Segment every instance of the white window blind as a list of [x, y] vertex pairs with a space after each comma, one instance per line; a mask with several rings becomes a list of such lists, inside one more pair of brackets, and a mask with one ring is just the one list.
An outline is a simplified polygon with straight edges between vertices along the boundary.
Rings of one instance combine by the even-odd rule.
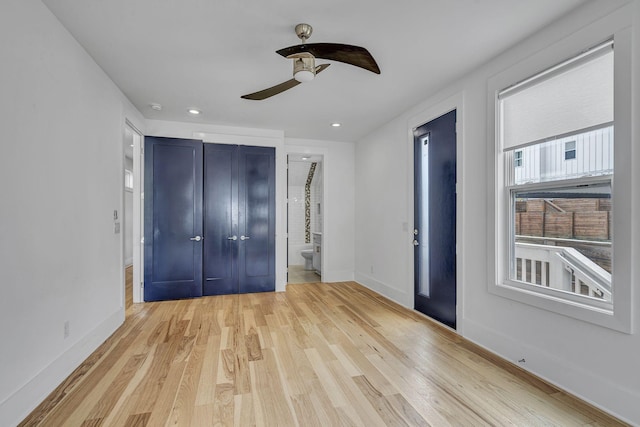
[[613, 54], [612, 43], [608, 43], [537, 75], [499, 93], [501, 116], [502, 146], [503, 150], [509, 150], [567, 134], [613, 122]]

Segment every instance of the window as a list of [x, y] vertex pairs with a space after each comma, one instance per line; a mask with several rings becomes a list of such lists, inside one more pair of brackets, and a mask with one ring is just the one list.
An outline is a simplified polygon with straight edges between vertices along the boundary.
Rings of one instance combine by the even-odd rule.
[[[611, 183], [613, 172], [613, 44], [609, 42], [533, 76], [521, 83], [498, 93], [499, 118], [506, 163], [514, 165], [504, 189], [510, 198], [508, 279], [516, 286], [537, 292], [543, 291], [556, 297], [596, 306], [611, 304], [612, 297], [611, 274], [611, 237], [609, 232], [611, 219]], [[584, 154], [579, 162], [564, 163], [568, 159], [575, 160], [578, 142]], [[522, 159], [525, 149], [531, 161], [523, 168]]]
[[488, 284], [491, 293], [561, 314], [626, 332], [631, 331], [631, 260], [627, 252], [630, 248], [628, 235], [633, 215], [629, 201], [631, 190], [629, 154], [631, 146], [631, 97], [624, 96], [631, 86], [630, 35], [627, 31], [615, 34], [611, 40], [588, 49], [579, 46], [588, 38], [586, 29], [581, 41], [577, 36], [570, 44], [553, 45], [527, 60], [491, 77], [488, 86], [496, 108], [489, 111], [490, 131], [495, 138], [496, 148], [493, 166], [495, 174], [494, 213], [490, 212], [490, 235], [495, 236], [489, 243], [490, 274], [494, 279]]
[[517, 167], [522, 167], [523, 150], [516, 150], [514, 153], [514, 165], [517, 169]]
[[126, 190], [133, 190], [133, 173], [131, 170], [125, 169], [124, 181], [124, 185]]
[[576, 159], [576, 141], [567, 141], [565, 144], [564, 158], [565, 160], [569, 160]]

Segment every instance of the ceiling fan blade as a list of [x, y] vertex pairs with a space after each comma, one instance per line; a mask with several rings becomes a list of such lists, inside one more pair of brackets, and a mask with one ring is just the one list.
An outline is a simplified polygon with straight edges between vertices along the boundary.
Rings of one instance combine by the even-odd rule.
[[330, 64], [322, 64], [318, 66], [317, 66], [315, 70], [317, 75], [319, 73], [330, 66]]
[[[292, 79], [287, 81], [266, 89], [253, 93], [241, 96], [241, 98], [245, 99], [254, 100], [263, 100], [278, 94], [294, 87], [301, 83], [294, 79]], [[315, 70], [317, 74], [327, 68], [330, 64], [322, 64], [317, 66]]]
[[365, 48], [357, 46], [343, 44], [329, 43], [307, 43], [292, 46], [281, 49], [275, 52], [285, 57], [305, 52], [312, 54], [314, 57], [341, 62], [356, 66], [380, 75], [380, 69], [374, 58]]
[[289, 80], [269, 88], [253, 93], [241, 96], [241, 98], [245, 99], [254, 100], [263, 100], [270, 97], [278, 94], [294, 87], [301, 83], [294, 79]]

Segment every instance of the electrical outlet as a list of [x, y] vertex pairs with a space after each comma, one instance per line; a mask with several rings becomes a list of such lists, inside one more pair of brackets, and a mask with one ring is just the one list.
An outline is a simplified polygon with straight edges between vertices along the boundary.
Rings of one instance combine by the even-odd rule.
[[64, 337], [65, 339], [69, 337], [70, 331], [70, 325], [69, 321], [65, 321], [64, 324]]

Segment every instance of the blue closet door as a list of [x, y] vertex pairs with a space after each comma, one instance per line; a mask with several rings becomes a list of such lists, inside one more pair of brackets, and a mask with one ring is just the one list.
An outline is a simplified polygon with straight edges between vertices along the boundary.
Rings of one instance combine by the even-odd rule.
[[202, 143], [202, 141], [146, 137], [145, 166], [145, 301], [153, 301], [213, 295], [275, 291], [275, 149], [271, 148]]
[[202, 295], [202, 197], [203, 175], [203, 150], [201, 141], [151, 137], [145, 137], [145, 193], [144, 207], [145, 211], [144, 250], [144, 297], [145, 301], [151, 301], [197, 297]]
[[239, 195], [238, 212], [238, 231], [239, 235], [238, 246], [238, 265], [239, 283], [238, 292], [242, 293], [275, 291], [275, 148], [239, 146], [238, 151], [239, 174], [238, 179]]
[[204, 255], [204, 295], [217, 295], [238, 293], [238, 194], [238, 146], [206, 143], [204, 147], [204, 219], [204, 231], [206, 238], [203, 243]]

